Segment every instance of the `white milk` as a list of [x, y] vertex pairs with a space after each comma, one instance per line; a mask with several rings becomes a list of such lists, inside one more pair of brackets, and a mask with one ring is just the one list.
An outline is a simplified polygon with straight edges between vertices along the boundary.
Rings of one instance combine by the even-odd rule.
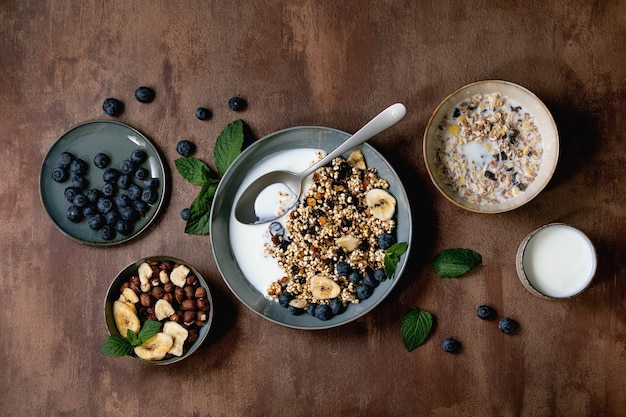
[[593, 277], [596, 267], [596, 255], [593, 245], [583, 233], [572, 227], [562, 224], [554, 224], [541, 229], [530, 238], [523, 253], [523, 266], [527, 279], [534, 288], [545, 295], [556, 298], [563, 298], [572, 296], [585, 289]]
[[[264, 246], [270, 239], [268, 231], [268, 223], [251, 225], [243, 224], [235, 220], [234, 209], [234, 203], [230, 218], [230, 241], [233, 252], [242, 272], [250, 282], [260, 293], [265, 295], [268, 286], [274, 281], [283, 277], [284, 273], [278, 266], [276, 259], [264, 253]], [[316, 153], [321, 151], [314, 149], [293, 149], [270, 155], [261, 161], [251, 169], [243, 181], [235, 197], [235, 202], [248, 185], [254, 180], [262, 175], [275, 170], [288, 170], [294, 172], [299, 172], [309, 167], [316, 158]], [[265, 207], [255, 205], [255, 210], [257, 214], [269, 215], [278, 208], [280, 201], [276, 199], [276, 194], [288, 188], [283, 184], [264, 190], [265, 195], [256, 200], [269, 206]], [[312, 174], [303, 183], [303, 191], [307, 190]], [[285, 216], [276, 220], [285, 226]]]

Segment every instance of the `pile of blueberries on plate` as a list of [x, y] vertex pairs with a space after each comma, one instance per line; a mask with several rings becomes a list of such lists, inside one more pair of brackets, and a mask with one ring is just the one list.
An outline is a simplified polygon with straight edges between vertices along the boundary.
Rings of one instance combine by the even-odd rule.
[[[120, 163], [119, 169], [110, 166], [111, 158], [104, 153], [97, 153], [93, 159], [93, 164], [103, 171], [102, 177], [104, 184], [99, 188], [94, 187], [89, 188], [90, 184], [85, 175], [89, 169], [89, 163], [67, 151], [61, 153], [58, 158], [58, 166], [52, 170], [52, 179], [60, 184], [70, 180], [71, 184], [64, 191], [64, 196], [70, 205], [66, 211], [66, 216], [71, 222], [79, 223], [86, 219], [87, 227], [96, 231], [101, 239], [107, 241], [114, 239], [118, 233], [126, 236], [132, 234], [136, 222], [147, 213], [151, 205], [158, 201], [159, 179], [151, 177], [150, 173], [142, 164], [148, 159], [145, 151], [141, 149], [133, 150], [129, 157]], [[143, 186], [138, 185], [138, 180]]]

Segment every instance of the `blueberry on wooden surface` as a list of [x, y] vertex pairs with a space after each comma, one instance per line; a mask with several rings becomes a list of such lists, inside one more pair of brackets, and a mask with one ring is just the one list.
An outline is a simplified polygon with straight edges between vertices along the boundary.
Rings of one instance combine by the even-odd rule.
[[247, 104], [245, 100], [239, 97], [235, 96], [229, 99], [228, 104], [230, 110], [235, 111], [240, 111], [246, 108]]
[[211, 116], [211, 112], [210, 110], [203, 107], [198, 107], [195, 111], [195, 115], [198, 120], [206, 120], [210, 118]]
[[121, 115], [124, 109], [124, 105], [121, 101], [114, 98], [106, 98], [103, 103], [102, 108], [105, 113], [110, 116], [116, 116]]
[[64, 182], [68, 179], [69, 175], [65, 168], [60, 167], [56, 167], [52, 172], [52, 178], [54, 181], [59, 183]]
[[504, 318], [503, 318], [499, 321], [498, 326], [501, 331], [506, 334], [510, 334], [516, 331], [518, 326], [516, 322], [513, 319], [506, 317]]
[[155, 97], [155, 92], [152, 88], [145, 86], [139, 86], [135, 91], [135, 96], [136, 100], [142, 103], [148, 103], [153, 101]]
[[111, 160], [109, 156], [103, 153], [98, 153], [94, 156], [93, 161], [94, 165], [99, 168], [102, 169], [106, 168], [109, 164], [110, 164]]
[[189, 208], [184, 208], [183, 210], [182, 208], [180, 215], [183, 220], [186, 221], [189, 219], [191, 213]]
[[196, 148], [194, 144], [191, 142], [187, 140], [182, 140], [177, 143], [176, 148], [177, 153], [184, 157], [191, 156], [189, 155], [193, 154]]
[[451, 353], [455, 353], [459, 351], [461, 347], [461, 346], [460, 342], [453, 338], [445, 338], [442, 343], [442, 349], [446, 352]]
[[496, 313], [495, 309], [487, 305], [482, 305], [478, 307], [477, 312], [478, 317], [484, 320], [490, 320], [495, 318], [496, 317]]

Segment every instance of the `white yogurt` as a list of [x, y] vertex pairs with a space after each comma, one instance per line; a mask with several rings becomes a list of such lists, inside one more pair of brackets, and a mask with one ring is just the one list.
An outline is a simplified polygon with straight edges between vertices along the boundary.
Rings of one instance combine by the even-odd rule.
[[259, 218], [259, 223], [263, 223], [283, 214], [288, 210], [294, 206], [297, 201], [297, 196], [284, 184], [280, 183], [276, 183], [265, 188], [257, 197], [255, 201], [254, 208], [256, 216]]
[[523, 251], [522, 262], [525, 276], [534, 289], [549, 297], [558, 298], [570, 297], [584, 290], [589, 284], [592, 279], [596, 269], [596, 254], [592, 243], [582, 232], [570, 226], [562, 224], [551, 224], [539, 230], [528, 240]]
[[[265, 295], [268, 287], [272, 282], [283, 277], [285, 273], [279, 268], [277, 260], [264, 252], [264, 245], [269, 242], [268, 223], [262, 224], [249, 225], [238, 222], [235, 218], [233, 205], [230, 218], [230, 241], [232, 250], [242, 272], [253, 286], [261, 293]], [[262, 175], [275, 170], [287, 170], [295, 172], [302, 171], [311, 165], [316, 159], [316, 155], [321, 150], [302, 148], [304, 149], [293, 149], [270, 155], [261, 161], [248, 172], [235, 196], [235, 202], [248, 185]], [[276, 198], [278, 192], [289, 190], [284, 184], [278, 184], [263, 192], [264, 196], [259, 196], [255, 205], [256, 215], [271, 216], [281, 202], [280, 198]], [[311, 182], [312, 173], [303, 183], [303, 190], [307, 189]], [[285, 226], [285, 215], [276, 220]]]

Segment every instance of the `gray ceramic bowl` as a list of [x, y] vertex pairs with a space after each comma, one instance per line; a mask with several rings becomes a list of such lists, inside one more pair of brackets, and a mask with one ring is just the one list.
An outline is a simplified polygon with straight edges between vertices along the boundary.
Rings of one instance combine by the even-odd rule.
[[144, 258], [130, 264], [121, 270], [110, 285], [106, 295], [104, 307], [106, 325], [108, 330], [109, 334], [119, 334], [119, 332], [113, 318], [112, 308], [114, 301], [118, 300], [120, 296], [120, 289], [124, 282], [128, 282], [132, 276], [137, 274], [138, 268], [143, 262], [154, 262], [169, 261], [174, 264], [185, 265], [190, 269], [190, 274], [195, 274], [199, 286], [203, 287], [206, 291], [206, 298], [209, 303], [208, 317], [203, 327], [200, 328], [197, 340], [189, 345], [185, 345], [185, 349], [182, 356], [173, 356], [172, 358], [152, 361], [142, 359], [136, 356], [134, 352], [129, 356], [136, 360], [147, 364], [160, 365], [165, 365], [174, 363], [182, 360], [188, 357], [193, 353], [201, 346], [207, 335], [211, 326], [214, 314], [213, 301], [209, 287], [204, 279], [197, 270], [186, 262], [177, 258], [168, 256], [153, 256]]
[[345, 324], [365, 315], [371, 311], [387, 297], [400, 278], [411, 250], [412, 225], [411, 212], [405, 190], [397, 174], [386, 160], [369, 144], [362, 144], [361, 148], [368, 166], [376, 168], [380, 177], [388, 180], [391, 192], [397, 200], [397, 242], [409, 242], [408, 250], [401, 258], [393, 278], [383, 281], [375, 290], [371, 297], [357, 304], [350, 304], [346, 311], [327, 321], [322, 321], [307, 314], [292, 315], [277, 302], [268, 299], [252, 285], [242, 271], [234, 254], [230, 238], [230, 223], [237, 192], [248, 171], [264, 158], [282, 151], [304, 148], [319, 149], [329, 152], [347, 139], [351, 134], [331, 128], [303, 126], [285, 129], [271, 134], [257, 141], [243, 152], [233, 163], [220, 181], [214, 200], [211, 213], [211, 244], [216, 263], [225, 282], [236, 297], [246, 306], [260, 316], [277, 324], [292, 328], [310, 330], [331, 328]]

